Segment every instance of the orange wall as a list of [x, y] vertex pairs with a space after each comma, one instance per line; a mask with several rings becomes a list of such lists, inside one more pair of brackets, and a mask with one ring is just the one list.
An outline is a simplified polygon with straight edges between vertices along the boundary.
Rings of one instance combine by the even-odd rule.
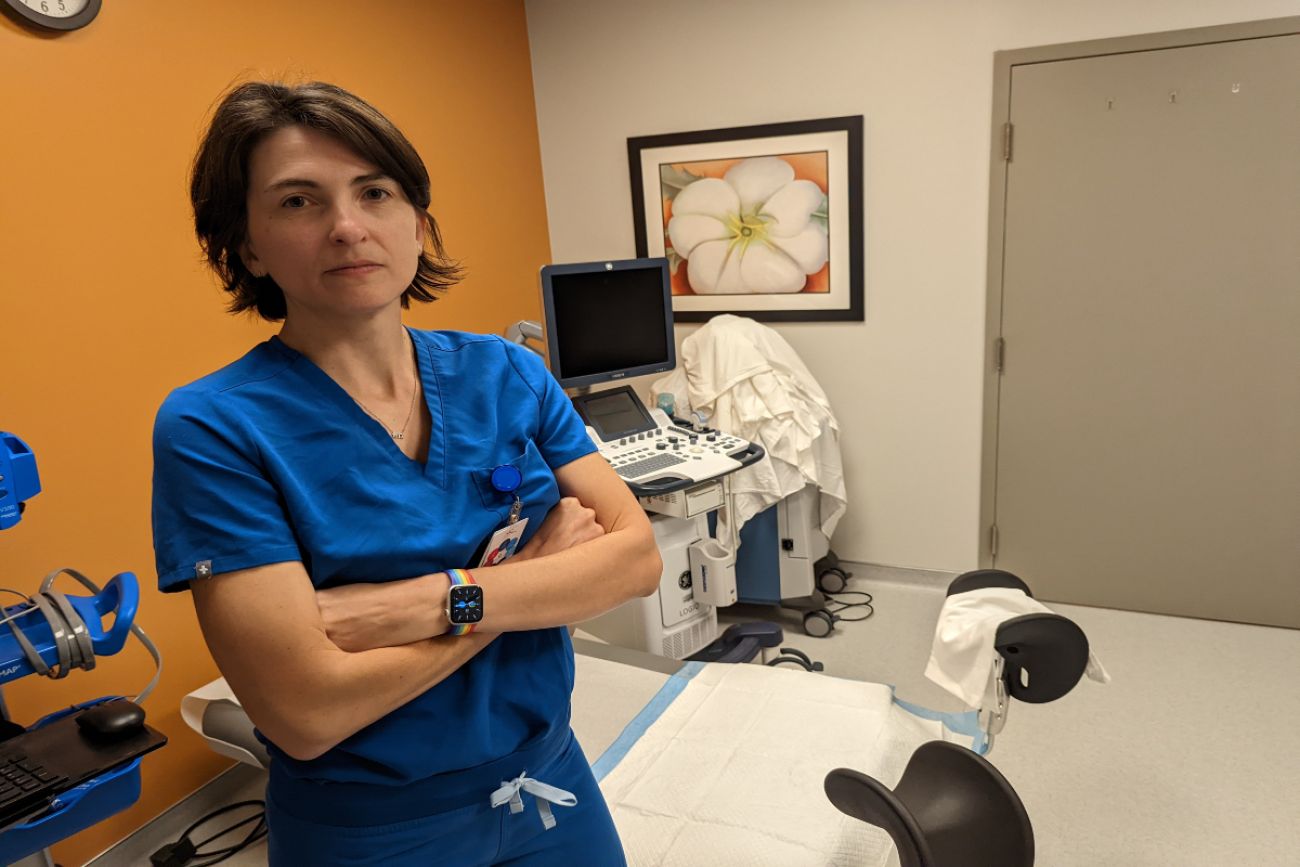
[[[56, 847], [64, 864], [83, 863], [207, 781], [227, 765], [186, 728], [178, 713], [180, 696], [216, 676], [196, 625], [188, 594], [163, 596], [155, 590], [149, 518], [152, 420], [167, 391], [219, 367], [274, 330], [273, 326], [223, 313], [224, 296], [200, 264], [187, 201], [187, 171], [206, 116], [217, 95], [238, 79], [262, 77], [317, 78], [339, 83], [373, 102], [402, 128], [426, 160], [433, 180], [433, 206], [450, 253], [465, 265], [469, 278], [446, 298], [407, 315], [411, 325], [497, 332], [519, 318], [538, 318], [537, 273], [549, 251], [525, 18], [522, 0], [359, 3], [354, 0], [189, 0], [165, 3], [105, 2], [97, 20], [84, 30], [48, 39], [0, 16], [0, 416], [0, 427], [25, 439], [36, 452], [44, 488], [17, 527], [0, 535], [0, 585], [32, 592], [48, 570], [74, 566], [102, 583], [118, 571], [135, 571], [145, 588], [139, 621], [165, 653], [165, 676], [146, 706], [150, 722], [170, 735], [170, 745], [144, 761], [143, 797], [135, 807]], [[78, 700], [111, 693], [134, 694], [149, 678], [152, 662], [135, 642], [96, 669], [55, 682], [33, 676], [4, 687], [12, 715], [22, 723]]]

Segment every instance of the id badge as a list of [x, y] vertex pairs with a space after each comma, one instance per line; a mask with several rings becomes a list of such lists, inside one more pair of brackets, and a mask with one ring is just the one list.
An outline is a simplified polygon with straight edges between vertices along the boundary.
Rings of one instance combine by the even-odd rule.
[[498, 565], [514, 554], [523, 535], [528, 522], [528, 518], [520, 518], [498, 529], [492, 536], [477, 567], [486, 567]]

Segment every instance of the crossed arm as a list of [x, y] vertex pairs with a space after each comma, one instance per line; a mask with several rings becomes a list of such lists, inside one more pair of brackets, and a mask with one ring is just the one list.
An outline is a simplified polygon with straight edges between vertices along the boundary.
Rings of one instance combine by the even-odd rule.
[[443, 572], [380, 584], [354, 585], [316, 593], [301, 562], [279, 563], [225, 574], [191, 584], [201, 629], [215, 661], [255, 725], [278, 747], [297, 759], [316, 758], [352, 734], [427, 691], [465, 663], [502, 632], [558, 626], [587, 619], [638, 595], [653, 593], [661, 568], [649, 522], [622, 481], [598, 455], [587, 455], [555, 471], [563, 499], [524, 549], [503, 565], [472, 570], [484, 593], [485, 618], [475, 633], [461, 638], [446, 637], [444, 610], [448, 581]]

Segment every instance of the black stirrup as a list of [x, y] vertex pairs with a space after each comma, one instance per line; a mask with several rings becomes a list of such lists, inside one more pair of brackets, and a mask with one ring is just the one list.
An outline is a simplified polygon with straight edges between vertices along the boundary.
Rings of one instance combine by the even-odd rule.
[[1082, 629], [1069, 619], [1053, 613], [1037, 613], [1011, 618], [999, 625], [995, 638], [995, 648], [1005, 661], [1003, 676], [1010, 696], [1028, 703], [1045, 703], [1057, 700], [1072, 690], [1086, 671], [1089, 655], [1089, 643]]
[[829, 772], [823, 786], [832, 804], [845, 814], [885, 830], [893, 840], [903, 867], [1033, 867], [1034, 841], [1031, 823], [1021, 800], [1006, 779], [986, 759], [959, 745], [935, 740], [921, 745], [913, 754], [895, 790], [860, 772], [841, 768]]
[[[1028, 703], [1045, 703], [1057, 700], [1069, 692], [1085, 673], [1089, 656], [1089, 642], [1082, 629], [1066, 617], [1053, 613], [1034, 613], [1011, 618], [1000, 624], [996, 632], [995, 648], [1005, 661], [1003, 679], [1010, 696]], [[1003, 570], [987, 569], [964, 573], [953, 580], [946, 591], [947, 596], [978, 589], [1001, 588], [1020, 590], [1032, 599], [1033, 593], [1024, 581], [1012, 573]]]
[[963, 592], [980, 589], [996, 588], [1017, 589], [1022, 591], [1028, 596], [1032, 598], [1033, 594], [1028, 585], [1017, 576], [1004, 570], [992, 569], [983, 569], [964, 573], [960, 575], [951, 582], [945, 595], [950, 596]]

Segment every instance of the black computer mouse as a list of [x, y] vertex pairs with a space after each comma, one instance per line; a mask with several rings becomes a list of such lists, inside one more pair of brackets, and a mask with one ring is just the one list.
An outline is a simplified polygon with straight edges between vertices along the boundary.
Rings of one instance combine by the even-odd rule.
[[120, 740], [143, 731], [145, 716], [145, 711], [138, 704], [126, 699], [115, 699], [88, 708], [79, 715], [76, 720], [82, 734], [97, 740], [109, 741]]

